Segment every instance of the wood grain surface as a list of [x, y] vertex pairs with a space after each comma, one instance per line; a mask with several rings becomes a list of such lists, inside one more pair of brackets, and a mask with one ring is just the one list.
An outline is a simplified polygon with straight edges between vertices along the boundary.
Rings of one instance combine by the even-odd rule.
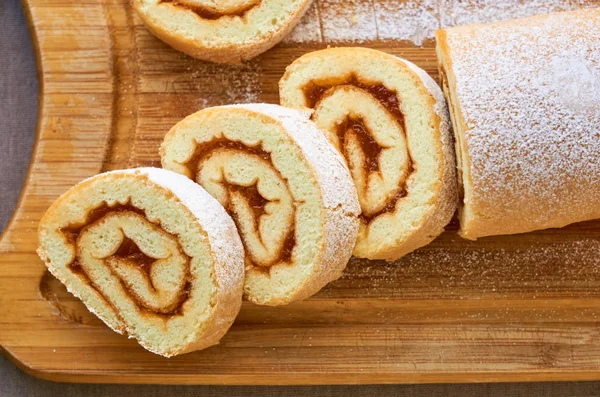
[[[51, 276], [35, 253], [37, 223], [52, 200], [84, 178], [106, 170], [160, 164], [157, 149], [166, 131], [181, 118], [205, 106], [248, 101], [278, 102], [277, 83], [287, 65], [303, 53], [335, 43], [322, 39], [311, 42], [287, 41], [243, 66], [219, 66], [198, 61], [176, 52], [150, 35], [125, 0], [25, 0], [37, 52], [41, 93], [40, 114], [36, 144], [26, 184], [15, 215], [0, 243], [0, 341], [7, 356], [31, 375], [58, 381], [99, 382], [254, 384], [385, 383], [558, 380], [600, 379], [600, 220], [522, 235], [486, 238], [473, 243], [457, 237], [455, 222], [432, 244], [394, 263], [352, 259], [343, 277], [307, 301], [276, 308], [260, 307], [245, 302], [237, 321], [218, 346], [169, 359], [146, 352], [137, 343], [109, 330]], [[437, 78], [435, 53], [430, 39], [420, 48], [411, 43], [368, 39], [365, 44], [409, 59]]]

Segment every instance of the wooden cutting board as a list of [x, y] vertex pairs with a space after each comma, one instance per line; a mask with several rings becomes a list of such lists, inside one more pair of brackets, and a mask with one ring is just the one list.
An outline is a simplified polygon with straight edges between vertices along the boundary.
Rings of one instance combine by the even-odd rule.
[[[165, 133], [176, 121], [203, 107], [234, 102], [260, 101], [278, 103], [277, 82], [288, 64], [303, 53], [332, 44], [346, 25], [326, 13], [337, 1], [323, 0], [311, 12], [317, 15], [316, 30], [309, 20], [298, 35], [242, 67], [211, 65], [176, 52], [150, 35], [125, 0], [25, 0], [36, 48], [41, 91], [40, 114], [36, 144], [27, 180], [15, 215], [0, 243], [0, 341], [6, 354], [23, 370], [38, 377], [59, 381], [169, 383], [272, 384], [460, 382], [600, 379], [600, 221], [515, 236], [485, 238], [473, 243], [457, 237], [455, 222], [432, 244], [392, 264], [353, 259], [342, 277], [309, 300], [278, 308], [260, 307], [245, 302], [236, 323], [218, 346], [167, 360], [145, 351], [134, 341], [113, 333], [71, 296], [47, 271], [35, 253], [37, 223], [47, 207], [59, 195], [84, 178], [106, 170], [160, 164], [157, 149]], [[355, 29], [365, 29], [364, 44], [410, 59], [437, 78], [435, 53], [430, 39], [422, 47], [384, 37], [381, 23], [374, 38], [364, 10], [380, 3], [354, 0], [341, 5], [340, 12], [358, 12], [349, 18]]]

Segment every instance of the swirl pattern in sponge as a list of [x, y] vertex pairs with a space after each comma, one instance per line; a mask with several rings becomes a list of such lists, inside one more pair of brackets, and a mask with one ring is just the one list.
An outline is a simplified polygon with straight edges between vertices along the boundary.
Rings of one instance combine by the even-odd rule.
[[197, 181], [227, 209], [237, 224], [246, 252], [246, 271], [245, 294], [248, 299], [258, 304], [279, 305], [306, 298], [340, 276], [350, 257], [357, 235], [360, 209], [349, 172], [341, 157], [304, 113], [274, 105], [254, 104], [208, 108], [187, 117], [172, 128], [165, 138], [161, 150], [163, 168], [181, 173]]
[[132, 0], [133, 5], [142, 19], [153, 34], [174, 48], [196, 58], [219, 63], [236, 63], [250, 59], [272, 47], [285, 37], [299, 21], [310, 5], [312, 0], [229, 0], [216, 2], [212, 0]]
[[443, 231], [455, 211], [457, 199], [454, 157], [448, 117], [443, 95], [439, 87], [425, 72], [409, 62], [379, 51], [363, 48], [332, 48], [306, 54], [290, 65], [280, 83], [280, 97], [283, 105], [301, 109], [313, 109], [312, 119], [323, 131], [329, 140], [346, 159], [359, 195], [362, 212], [360, 231], [354, 253], [358, 257], [393, 260], [430, 242]]
[[39, 254], [51, 272], [94, 313], [115, 331], [137, 339], [144, 348], [161, 355], [172, 356], [216, 344], [233, 322], [241, 306], [243, 279], [243, 246], [232, 220], [218, 203], [200, 187], [181, 175], [157, 168], [142, 168], [131, 170], [107, 172], [85, 180], [62, 195], [48, 210], [39, 225]]

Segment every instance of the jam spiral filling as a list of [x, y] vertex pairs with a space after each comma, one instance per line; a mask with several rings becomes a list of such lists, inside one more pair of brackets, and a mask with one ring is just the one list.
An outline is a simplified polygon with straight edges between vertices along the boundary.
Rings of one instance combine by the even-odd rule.
[[[100, 267], [107, 267], [110, 274], [117, 278], [121, 287], [135, 305], [139, 312], [161, 317], [167, 319], [172, 316], [183, 314], [182, 306], [187, 301], [191, 285], [190, 265], [191, 259], [183, 251], [176, 237], [162, 229], [159, 222], [151, 221], [147, 218], [144, 210], [127, 203], [110, 206], [104, 203], [88, 212], [84, 222], [63, 227], [61, 231], [66, 240], [75, 250], [75, 256], [68, 268], [94, 290], [116, 312], [107, 291], [103, 291], [94, 281], [101, 272]], [[165, 248], [161, 254], [153, 256], [149, 254], [152, 239], [160, 239], [164, 244]], [[165, 269], [175, 273], [176, 280], [162, 280]], [[144, 231], [146, 239], [134, 230]], [[94, 241], [103, 242], [102, 247]]]
[[159, 4], [164, 3], [169, 3], [179, 8], [189, 10], [196, 14], [199, 18], [209, 20], [217, 20], [224, 17], [237, 17], [244, 18], [249, 11], [260, 5], [261, 0], [247, 0], [238, 2], [238, 4], [228, 7], [219, 7], [215, 5], [210, 6], [197, 4], [196, 2], [183, 0], [160, 0]]
[[[391, 148], [379, 142], [376, 133], [370, 125], [366, 115], [358, 115], [353, 111], [346, 112], [345, 116], [334, 125], [326, 127], [335, 137], [339, 143], [338, 148], [346, 158], [354, 180], [361, 196], [361, 204], [362, 210], [361, 219], [367, 224], [380, 215], [394, 211], [398, 201], [407, 195], [407, 180], [414, 171], [413, 162], [407, 144], [405, 119], [400, 107], [400, 101], [396, 92], [379, 83], [366, 82], [352, 74], [346, 77], [333, 79], [313, 80], [302, 87], [306, 106], [315, 109], [312, 117], [316, 122], [320, 116], [320, 107], [329, 99], [344, 90], [350, 95], [375, 100], [383, 110], [388, 118], [392, 120], [399, 139], [404, 142], [403, 155], [405, 159], [400, 166], [397, 185], [386, 192], [385, 197], [377, 197], [372, 200], [368, 199], [370, 186], [369, 182], [372, 175], [383, 180], [387, 177], [381, 167], [382, 152]], [[338, 107], [358, 108], [361, 104], [349, 103], [337, 103]], [[357, 149], [362, 153], [357, 160], [354, 153]], [[337, 109], [345, 113], [346, 109]], [[340, 101], [344, 96], [339, 96]]]
[[[197, 145], [192, 156], [183, 164], [189, 171], [191, 177], [218, 200], [232, 217], [240, 233], [246, 252], [246, 265], [269, 274], [269, 269], [276, 264], [290, 264], [296, 243], [295, 226], [296, 204], [291, 195], [287, 181], [273, 165], [270, 153], [264, 150], [260, 145], [250, 146], [238, 141], [223, 139], [215, 139]], [[235, 177], [246, 172], [255, 172], [244, 180]], [[267, 192], [266, 186], [276, 187]], [[236, 164], [242, 165], [236, 169]]]

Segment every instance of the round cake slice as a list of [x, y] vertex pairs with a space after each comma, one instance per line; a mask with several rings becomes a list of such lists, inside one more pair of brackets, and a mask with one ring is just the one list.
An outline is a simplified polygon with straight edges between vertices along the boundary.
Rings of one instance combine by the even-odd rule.
[[157, 37], [176, 49], [198, 59], [220, 63], [236, 63], [250, 59], [271, 48], [286, 36], [300, 20], [310, 5], [312, 0], [228, 0], [224, 1], [204, 0], [131, 0], [134, 7], [151, 32]]
[[256, 304], [279, 305], [306, 298], [320, 290], [324, 285], [340, 276], [350, 257], [357, 236], [360, 210], [355, 189], [349, 172], [342, 158], [308, 117], [307, 113], [274, 105], [252, 104], [208, 108], [191, 115], [174, 126], [166, 136], [161, 148], [162, 164], [164, 168], [181, 173], [198, 182], [226, 208], [237, 224], [246, 251], [246, 267], [245, 296]]
[[129, 335], [150, 351], [167, 357], [215, 345], [231, 326], [241, 306], [244, 275], [244, 254], [242, 244], [233, 221], [220, 204], [200, 187], [181, 175], [157, 168], [140, 168], [104, 173], [85, 180], [69, 190], [53, 203], [40, 222], [38, 253], [50, 271], [55, 276], [94, 313], [116, 332]]
[[380, 51], [363, 48], [332, 48], [306, 54], [291, 64], [280, 82], [280, 96], [282, 105], [295, 108], [313, 110], [312, 119], [346, 160], [357, 188], [362, 211], [360, 231], [353, 255], [363, 258], [393, 260], [429, 243], [442, 232], [454, 213], [457, 203], [456, 173], [449, 119], [442, 91], [425, 72], [409, 62]]

